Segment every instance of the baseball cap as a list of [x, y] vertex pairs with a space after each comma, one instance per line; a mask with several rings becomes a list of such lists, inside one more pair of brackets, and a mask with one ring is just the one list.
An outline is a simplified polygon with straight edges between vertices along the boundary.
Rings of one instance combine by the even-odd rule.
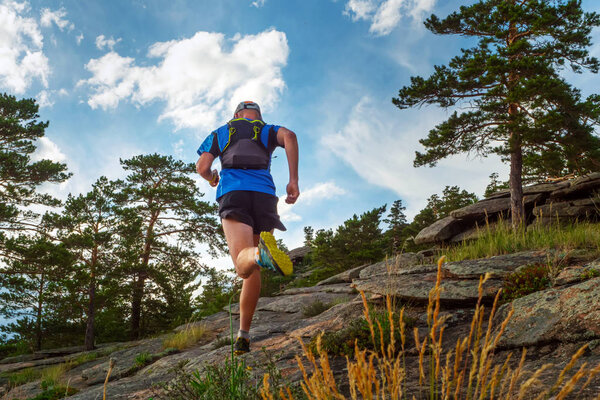
[[258, 104], [254, 102], [250, 101], [244, 101], [240, 103], [239, 103], [235, 110], [234, 114], [238, 113], [240, 111], [246, 109], [250, 109], [257, 110], [260, 115], [260, 108]]

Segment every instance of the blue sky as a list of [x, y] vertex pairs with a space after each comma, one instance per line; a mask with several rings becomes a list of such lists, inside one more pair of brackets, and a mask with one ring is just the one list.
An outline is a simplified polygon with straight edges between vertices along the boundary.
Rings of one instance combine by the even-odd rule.
[[[410, 219], [424, 206], [427, 198], [448, 185], [457, 185], [481, 196], [493, 171], [507, 180], [507, 167], [494, 158], [482, 160], [461, 156], [440, 162], [436, 168], [413, 168], [414, 151], [422, 149], [417, 141], [449, 114], [436, 107], [399, 111], [390, 101], [413, 75], [429, 76], [435, 64], [443, 64], [472, 42], [460, 38], [434, 36], [423, 27], [422, 20], [432, 13], [443, 16], [469, 2], [426, 0], [287, 0], [151, 1], [147, 0], [61, 1], [0, 1], [0, 90], [22, 97], [35, 97], [41, 102], [40, 117], [51, 122], [36, 156], [66, 162], [74, 175], [68, 182], [45, 189], [58, 197], [87, 191], [98, 176], [123, 177], [118, 159], [155, 152], [172, 155], [191, 163], [197, 160], [196, 150], [206, 135], [229, 119], [237, 102], [251, 99], [261, 104], [266, 122], [283, 125], [297, 133], [300, 147], [300, 199], [293, 208], [280, 203], [280, 211], [289, 231], [278, 235], [291, 248], [302, 245], [302, 227], [310, 225], [316, 229], [335, 227], [351, 216], [402, 198]], [[272, 170], [280, 197], [288, 180], [285, 153], [279, 149]], [[585, 92], [597, 88], [598, 76], [590, 74], [568, 77]], [[198, 183], [208, 199], [214, 201], [214, 190], [199, 178]], [[206, 259], [206, 263], [225, 267], [230, 265], [226, 258], [217, 261]], [[584, 2], [585, 9], [598, 11], [600, 5], [590, 0]], [[600, 55], [596, 39], [591, 54]]]

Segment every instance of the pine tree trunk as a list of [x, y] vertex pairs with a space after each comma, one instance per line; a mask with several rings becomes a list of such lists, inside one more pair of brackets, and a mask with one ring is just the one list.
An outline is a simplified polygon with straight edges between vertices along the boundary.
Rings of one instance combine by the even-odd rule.
[[92, 273], [91, 278], [90, 285], [88, 289], [88, 300], [87, 321], [85, 337], [85, 350], [94, 350], [95, 334], [95, 298], [96, 286], [95, 275], [96, 274]]
[[[522, 180], [522, 142], [520, 134], [512, 126], [509, 140], [510, 152], [510, 169], [509, 184], [511, 199], [511, 219], [513, 230], [519, 229], [523, 226], [524, 218], [524, 210]], [[517, 28], [514, 22], [510, 20], [509, 25], [509, 30], [508, 45], [512, 45], [517, 34]], [[518, 112], [518, 104], [514, 103], [510, 103], [508, 108], [509, 120], [513, 123], [514, 117]], [[518, 79], [517, 73], [511, 72], [509, 75], [509, 83], [508, 81], [509, 92], [514, 88]], [[514, 4], [514, 0], [509, 1]]]
[[35, 335], [36, 339], [35, 346], [35, 350], [37, 351], [41, 350], [42, 342], [42, 318], [43, 296], [43, 291], [45, 280], [44, 274], [41, 274], [39, 287], [38, 292], [38, 299], [36, 321]]
[[144, 289], [144, 286], [146, 277], [145, 273], [139, 272], [136, 281], [134, 284], [132, 300], [131, 332], [131, 336], [132, 340], [136, 340], [140, 338], [141, 307]]
[[516, 230], [523, 226], [524, 218], [524, 208], [522, 182], [522, 156], [521, 141], [519, 135], [513, 132], [511, 135], [511, 148], [510, 171], [509, 183], [511, 202], [511, 220], [513, 229]]

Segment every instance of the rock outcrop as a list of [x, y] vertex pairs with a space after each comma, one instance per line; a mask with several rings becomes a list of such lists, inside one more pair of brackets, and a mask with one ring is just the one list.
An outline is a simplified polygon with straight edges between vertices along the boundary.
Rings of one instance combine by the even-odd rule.
[[[526, 219], [529, 223], [537, 223], [546, 224], [553, 221], [594, 220], [600, 220], [600, 172], [596, 172], [572, 180], [553, 183], [544, 183], [528, 186], [523, 188]], [[487, 222], [492, 224], [502, 216], [507, 217], [510, 211], [510, 194], [507, 189], [493, 194], [481, 201], [453, 211], [448, 216], [437, 221], [420, 231], [414, 239], [416, 244], [434, 244], [446, 242], [457, 242], [476, 238]]]
[[[424, 308], [436, 280], [438, 266], [424, 263], [423, 255], [403, 254], [392, 259], [347, 271], [313, 287], [287, 289], [278, 296], [261, 298], [254, 317], [252, 331], [252, 351], [243, 357], [260, 380], [267, 364], [264, 358], [268, 353], [287, 381], [294, 383], [303, 379], [295, 357], [302, 354], [300, 341], [306, 343], [321, 332], [337, 332], [363, 316], [363, 304], [357, 290], [364, 290], [375, 305], [385, 294], [392, 294], [405, 308], [405, 315], [414, 320], [415, 328], [423, 338], [429, 330]], [[565, 258], [564, 265], [554, 280], [554, 286], [502, 305], [496, 316], [496, 327], [512, 307], [514, 312], [496, 349], [498, 359], [505, 359], [510, 352], [527, 346], [528, 354], [524, 367], [529, 372], [547, 363], [554, 364], [546, 371], [555, 378], [576, 350], [584, 344], [589, 344], [589, 349], [581, 358], [590, 365], [600, 365], [600, 259], [592, 260], [583, 252], [575, 257]], [[195, 345], [184, 350], [164, 349], [164, 336], [98, 348], [98, 357], [68, 370], [63, 379], [79, 391], [68, 399], [81, 400], [102, 399], [110, 359], [116, 361], [106, 388], [106, 398], [113, 400], [156, 398], [157, 385], [174, 380], [181, 369], [188, 372], [200, 370], [211, 364], [223, 362], [229, 355], [230, 323], [236, 328], [239, 321], [239, 306], [235, 304], [224, 310], [196, 323], [207, 327], [209, 334]], [[478, 301], [478, 289], [481, 276], [487, 274], [489, 278], [483, 287], [483, 301], [490, 303], [508, 275], [525, 267], [556, 258], [550, 251], [528, 251], [482, 259], [446, 263], [442, 267], [441, 312], [445, 317], [444, 352], [456, 347], [457, 340], [468, 336], [474, 306]], [[27, 368], [39, 368], [75, 359], [82, 354], [66, 351], [0, 361], [0, 371], [15, 372]], [[2, 399], [26, 399], [35, 397], [42, 392], [39, 380], [8, 390], [6, 383], [0, 380], [5, 392]], [[418, 371], [418, 356], [411, 333], [407, 339], [407, 368]], [[346, 361], [344, 357], [332, 357], [330, 363], [335, 378], [344, 381], [346, 374]], [[595, 398], [600, 391], [600, 381], [597, 376], [583, 392], [572, 399]], [[313, 316], [307, 316], [305, 310], [316, 302], [325, 305], [325, 311]], [[406, 381], [408, 390], [418, 391], [418, 378]], [[146, 353], [145, 364], [139, 364], [138, 355]], [[176, 331], [190, 328], [181, 326]]]

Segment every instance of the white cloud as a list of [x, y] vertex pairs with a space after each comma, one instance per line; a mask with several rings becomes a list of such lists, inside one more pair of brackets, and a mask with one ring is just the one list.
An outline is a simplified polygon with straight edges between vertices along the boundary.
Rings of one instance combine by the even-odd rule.
[[34, 161], [39, 161], [45, 159], [51, 160], [55, 162], [65, 162], [67, 159], [66, 155], [64, 154], [56, 144], [47, 137], [44, 136], [38, 139], [38, 144], [35, 152], [32, 154], [31, 159]]
[[346, 125], [333, 134], [323, 135], [322, 145], [347, 164], [362, 178], [371, 184], [391, 190], [399, 195], [407, 206], [407, 215], [412, 216], [419, 210], [431, 194], [439, 192], [447, 185], [457, 185], [462, 188], [480, 195], [488, 182], [488, 177], [491, 172], [505, 173], [506, 167], [495, 156], [482, 160], [456, 156], [440, 161], [435, 168], [424, 167], [413, 168], [414, 150], [422, 150], [422, 146], [418, 143], [418, 139], [426, 137], [428, 131], [447, 117], [445, 111], [432, 108], [416, 110], [393, 111], [376, 104], [368, 97], [364, 97], [353, 107]]
[[258, 102], [267, 111], [273, 107], [285, 86], [281, 71], [286, 64], [289, 50], [285, 33], [271, 29], [255, 35], [237, 36], [228, 41], [222, 33], [198, 32], [191, 38], [156, 43], [149, 47], [148, 57], [160, 59], [156, 65], [138, 66], [135, 59], [111, 52], [100, 58], [90, 60], [86, 66], [92, 77], [77, 84], [90, 86], [93, 90], [87, 102], [94, 109], [99, 107], [106, 110], [117, 107], [121, 101], [129, 101], [136, 105], [145, 105], [158, 100], [166, 104], [158, 120], [170, 119], [178, 129], [188, 127], [211, 129], [219, 120], [231, 117], [235, 105], [243, 100], [251, 99]]
[[80, 45], [82, 41], [84, 38], [84, 37], [83, 33], [81, 33], [77, 36], [76, 37], [76, 41], [78, 45]]
[[97, 48], [101, 50], [108, 49], [112, 52], [114, 50], [114, 46], [122, 40], [121, 38], [114, 39], [113, 37], [107, 38], [103, 35], [100, 35], [96, 37], [95, 43]]
[[333, 182], [327, 182], [323, 183], [319, 183], [313, 187], [305, 191], [302, 191], [300, 196], [294, 205], [285, 203], [286, 195], [280, 197], [280, 200], [278, 206], [278, 211], [283, 222], [296, 222], [302, 220], [301, 216], [292, 211], [293, 207], [298, 206], [309, 205], [322, 200], [331, 199], [346, 194], [346, 191], [338, 186]]
[[49, 8], [44, 8], [41, 12], [40, 24], [44, 27], [51, 27], [52, 23], [56, 24], [58, 28], [62, 31], [67, 27], [69, 31], [74, 29], [74, 24], [70, 22], [65, 18], [67, 14], [66, 10], [63, 8], [52, 12]]
[[423, 14], [432, 10], [436, 0], [348, 0], [345, 7], [344, 14], [350, 16], [353, 21], [363, 20], [371, 22], [370, 33], [379, 36], [389, 35], [400, 22], [403, 17], [409, 16], [415, 20], [420, 20]]
[[256, 0], [251, 3], [252, 6], [259, 8], [265, 5], [266, 0]]
[[59, 90], [44, 90], [40, 91], [36, 97], [36, 99], [40, 107], [46, 107], [51, 108], [55, 103], [55, 99], [56, 95], [61, 96], [65, 96], [69, 94], [66, 89], [63, 88]]
[[24, 93], [31, 84], [34, 79], [39, 80], [44, 87], [48, 86], [48, 77], [50, 70], [47, 57], [43, 54], [43, 37], [35, 19], [25, 16], [29, 11], [29, 4], [25, 2], [5, 1], [0, 4], [0, 86], [19, 94]]

